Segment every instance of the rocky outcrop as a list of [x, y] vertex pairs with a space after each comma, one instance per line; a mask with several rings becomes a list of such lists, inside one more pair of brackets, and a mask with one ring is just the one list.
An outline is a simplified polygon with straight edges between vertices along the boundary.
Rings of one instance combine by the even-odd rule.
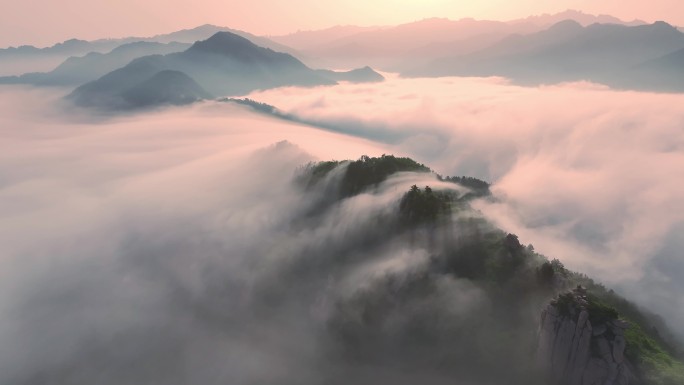
[[571, 292], [560, 296], [549, 304], [542, 312], [540, 325], [538, 346], [536, 356], [537, 364], [548, 377], [550, 383], [556, 385], [628, 385], [633, 378], [629, 364], [624, 355], [626, 344], [624, 332], [629, 326], [628, 322], [603, 314], [591, 314], [591, 312], [600, 313], [595, 307], [591, 306], [583, 288], [579, 287]]

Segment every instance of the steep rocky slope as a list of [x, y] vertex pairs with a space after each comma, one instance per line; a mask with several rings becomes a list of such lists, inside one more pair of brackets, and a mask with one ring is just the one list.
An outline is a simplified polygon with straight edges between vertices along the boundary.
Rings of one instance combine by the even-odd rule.
[[554, 383], [565, 385], [627, 385], [634, 380], [633, 367], [625, 357], [626, 340], [624, 334], [629, 325], [626, 321], [617, 319], [616, 314], [602, 314], [596, 306], [592, 306], [584, 288], [578, 286], [575, 290], [560, 297], [547, 306], [541, 313], [539, 343], [536, 357], [540, 366]]

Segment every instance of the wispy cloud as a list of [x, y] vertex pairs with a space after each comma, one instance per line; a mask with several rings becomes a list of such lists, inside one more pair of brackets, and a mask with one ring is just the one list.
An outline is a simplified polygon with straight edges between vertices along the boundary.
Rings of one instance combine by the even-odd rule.
[[[382, 84], [274, 90], [249, 96], [302, 117], [328, 124], [328, 131], [281, 121], [220, 102], [118, 117], [95, 117], [53, 107], [61, 95], [16, 87], [0, 93], [2, 152], [0, 175], [0, 383], [64, 382], [113, 384], [126, 383], [340, 383], [452, 383], [457, 376], [481, 369], [471, 362], [472, 347], [489, 340], [498, 321], [481, 315], [491, 313], [492, 303], [486, 292], [471, 282], [446, 276], [428, 278], [423, 270], [431, 250], [401, 237], [391, 237], [376, 220], [393, 211], [410, 184], [438, 184], [432, 175], [403, 174], [389, 180], [373, 192], [351, 198], [314, 218], [307, 216], [324, 191], [303, 192], [291, 183], [298, 167], [313, 159], [341, 159], [386, 153], [411, 156], [444, 174], [464, 174], [491, 179], [498, 202], [479, 204], [478, 209], [540, 251], [603, 280], [665, 315], [672, 326], [682, 326], [680, 249], [684, 216], [681, 187], [675, 176], [684, 172], [681, 96], [611, 92], [585, 83], [530, 89], [511, 86], [501, 79], [391, 80]], [[341, 344], [339, 340], [363, 325], [380, 343]], [[362, 355], [389, 358], [365, 366], [344, 357], [349, 348]], [[382, 322], [365, 324], [363, 312], [382, 312]], [[389, 134], [391, 141], [351, 137], [345, 132], [377, 139]], [[405, 288], [399, 304], [393, 303], [397, 288]], [[496, 363], [519, 365], [510, 355]], [[435, 362], [450, 363], [436, 369]]]
[[516, 233], [546, 255], [559, 258], [570, 267], [593, 275], [669, 318], [680, 329], [684, 322], [681, 299], [683, 293], [677, 284], [684, 262], [669, 244], [679, 237], [684, 218], [683, 187], [676, 176], [684, 174], [683, 95], [619, 92], [586, 82], [527, 88], [510, 85], [503, 79], [450, 78], [438, 79], [398, 79], [390, 77], [388, 82], [372, 86], [351, 84], [314, 90], [280, 89], [250, 95], [255, 99], [272, 104], [299, 116], [337, 126], [341, 131], [400, 138], [391, 147], [395, 152], [411, 156], [444, 174], [463, 174], [484, 178], [494, 182], [493, 190], [499, 199], [495, 204], [481, 203], [479, 209], [505, 228]]
[[[370, 294], [382, 289], [386, 273], [407, 274], [425, 264], [427, 251], [409, 248], [403, 239], [384, 240], [385, 229], [376, 225], [377, 216], [393, 212], [401, 196], [411, 184], [437, 182], [432, 176], [405, 174], [387, 181], [376, 193], [359, 195], [314, 220], [306, 216], [320, 193], [306, 193], [292, 183], [297, 169], [317, 157], [345, 159], [362, 154], [378, 155], [383, 149], [367, 141], [266, 118], [236, 107], [213, 103], [114, 118], [65, 115], [50, 107], [59, 95], [15, 88], [1, 94], [3, 150], [0, 173], [0, 383], [10, 383], [142, 384], [156, 382], [171, 384], [337, 383], [338, 379], [357, 375], [361, 384], [397, 375], [383, 364], [369, 369], [331, 356], [335, 342], [328, 341], [329, 320], [344, 320], [336, 305], [365, 288]], [[487, 305], [482, 293], [468, 282], [444, 278], [434, 289], [435, 297], [415, 299], [434, 314], [444, 314], [456, 324], [473, 322], [472, 310]], [[403, 309], [394, 317], [416, 317]], [[352, 302], [344, 309], [356, 311]]]

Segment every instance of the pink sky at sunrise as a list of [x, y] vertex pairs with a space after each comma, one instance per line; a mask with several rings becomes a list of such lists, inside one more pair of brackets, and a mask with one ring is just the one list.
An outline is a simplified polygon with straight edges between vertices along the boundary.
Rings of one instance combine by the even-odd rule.
[[383, 25], [404, 23], [431, 17], [444, 17], [452, 19], [471, 17], [479, 19], [508, 20], [544, 13], [554, 13], [569, 9], [574, 9], [593, 14], [609, 14], [625, 20], [641, 19], [650, 22], [661, 20], [677, 25], [684, 25], [684, 2], [680, 0], [654, 0], [647, 2], [639, 0], [506, 0], [457, 1], [439, 0], [381, 0], [371, 1], [301, 0], [255, 0], [249, 1], [194, 0], [119, 0], [115, 1], [65, 0], [16, 1], [1, 0], [0, 25], [0, 47], [28, 44], [47, 46], [70, 38], [91, 39], [136, 35], [147, 36], [209, 23], [243, 30], [262, 35], [284, 34], [300, 30], [318, 29], [341, 24], [368, 25]]

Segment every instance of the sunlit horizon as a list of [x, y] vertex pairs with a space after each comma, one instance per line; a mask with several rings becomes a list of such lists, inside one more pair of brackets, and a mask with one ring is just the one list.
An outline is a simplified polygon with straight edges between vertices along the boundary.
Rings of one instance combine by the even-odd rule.
[[470, 18], [479, 20], [510, 21], [543, 14], [555, 14], [571, 10], [593, 15], [611, 15], [624, 21], [641, 20], [647, 23], [662, 21], [678, 26], [684, 25], [684, 3], [677, 0], [658, 0], [649, 2], [648, 7], [638, 0], [612, 1], [564, 0], [550, 3], [527, 0], [517, 1], [489, 0], [476, 3], [457, 3], [439, 0], [423, 1], [405, 1], [388, 3], [384, 1], [370, 3], [302, 0], [291, 1], [285, 5], [275, 0], [264, 0], [248, 3], [208, 0], [193, 2], [182, 0], [140, 2], [129, 0], [103, 4], [77, 0], [64, 3], [51, 2], [36, 8], [32, 3], [18, 2], [3, 4], [4, 11], [0, 16], [0, 47], [28, 45], [49, 46], [72, 38], [90, 40], [136, 36], [146, 37], [209, 24], [232, 28], [263, 36], [285, 35], [299, 31], [318, 30], [343, 25], [368, 26], [388, 26], [409, 23], [437, 17], [455, 20]]
[[164, 385], [414, 385], [684, 385], [684, 184], [677, 178], [684, 170], [684, 0], [485, 0], [477, 2], [438, 0], [357, 1], [309, 0], [157, 0], [1, 2], [0, 43], [0, 56], [0, 313], [0, 384]]

